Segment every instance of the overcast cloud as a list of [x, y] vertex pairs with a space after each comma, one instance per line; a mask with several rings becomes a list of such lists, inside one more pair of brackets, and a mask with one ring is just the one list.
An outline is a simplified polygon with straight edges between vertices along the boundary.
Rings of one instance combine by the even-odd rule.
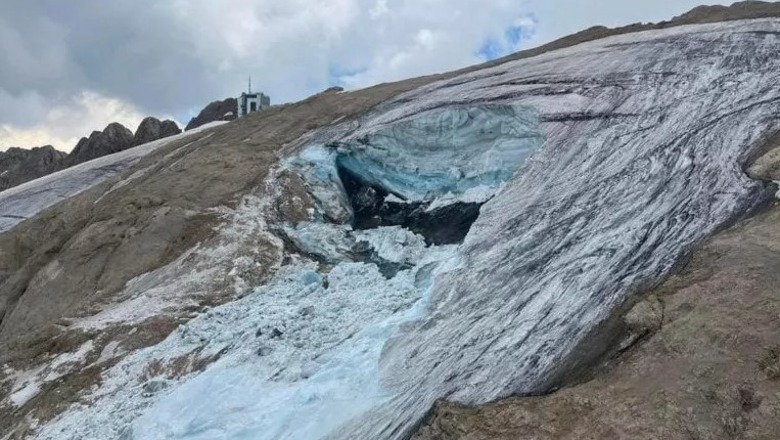
[[543, 43], [596, 24], [612, 26], [671, 18], [699, 4], [697, 0], [233, 0], [158, 0], [152, 3], [133, 0], [3, 0], [0, 4], [0, 150], [13, 146], [29, 147], [47, 144], [69, 151], [80, 138], [116, 120], [134, 130], [144, 115], [173, 118], [183, 124], [209, 101], [239, 94], [246, 86], [247, 75], [252, 75], [254, 88], [270, 94], [274, 103], [298, 100], [334, 84], [354, 88], [466, 66]]

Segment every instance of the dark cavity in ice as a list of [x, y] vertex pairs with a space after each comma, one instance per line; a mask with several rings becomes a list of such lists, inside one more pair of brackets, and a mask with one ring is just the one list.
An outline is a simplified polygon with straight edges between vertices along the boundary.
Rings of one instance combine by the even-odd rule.
[[479, 215], [482, 203], [474, 203], [458, 202], [428, 211], [429, 202], [402, 202], [386, 201], [390, 193], [380, 185], [368, 181], [342, 165], [338, 158], [336, 164], [339, 177], [348, 197], [353, 210], [352, 227], [359, 230], [371, 229], [383, 226], [401, 226], [424, 237], [428, 245], [461, 244]]

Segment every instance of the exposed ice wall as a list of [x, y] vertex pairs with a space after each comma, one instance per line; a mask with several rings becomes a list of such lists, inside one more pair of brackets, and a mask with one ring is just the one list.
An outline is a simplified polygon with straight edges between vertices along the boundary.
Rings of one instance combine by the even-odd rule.
[[348, 143], [339, 159], [339, 165], [368, 182], [376, 184], [408, 200], [423, 200], [449, 193], [461, 194], [470, 189], [483, 186], [495, 188], [510, 178], [530, 154], [541, 145], [543, 138], [539, 130], [536, 110], [531, 106], [482, 104], [471, 106], [453, 106], [419, 115], [396, 123], [372, 133], [368, 133]]
[[409, 118], [369, 130], [362, 131], [360, 136], [353, 136], [333, 142], [311, 146], [290, 161], [291, 167], [303, 174], [313, 194], [320, 202], [322, 211], [332, 218], [342, 221], [348, 214], [348, 206], [336, 167], [343, 168], [367, 184], [375, 185], [406, 201], [432, 201], [438, 198], [451, 201], [463, 199], [480, 203], [486, 200], [523, 165], [528, 156], [542, 144], [544, 138], [539, 130], [536, 110], [532, 106], [484, 103], [466, 106], [455, 105], [422, 113]]
[[398, 104], [373, 120], [378, 124], [448, 105], [498, 100], [537, 106], [547, 141], [512, 183], [485, 206], [463, 245], [465, 260], [461, 270], [436, 279], [430, 314], [387, 346], [382, 356], [383, 383], [397, 393], [394, 400], [342, 430], [332, 438], [402, 439], [436, 399], [443, 398], [475, 405], [516, 393], [544, 392], [572, 360], [570, 351], [636, 287], [646, 286], [668, 272], [680, 254], [767, 196], [766, 187], [747, 178], [739, 166], [750, 148], [757, 145], [763, 135], [780, 127], [780, 20], [760, 20], [685, 27], [615, 37], [476, 72], [422, 88], [398, 98]]

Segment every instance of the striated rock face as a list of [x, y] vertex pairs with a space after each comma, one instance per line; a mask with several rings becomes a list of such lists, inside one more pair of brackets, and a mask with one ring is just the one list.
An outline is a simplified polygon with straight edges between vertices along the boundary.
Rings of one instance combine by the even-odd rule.
[[209, 104], [194, 118], [192, 118], [185, 128], [186, 131], [214, 121], [221, 121], [226, 120], [226, 115], [232, 112], [233, 117], [228, 117], [228, 119], [234, 119], [237, 112], [237, 100], [234, 98], [228, 98], [222, 101], [214, 101]]
[[88, 138], [82, 138], [78, 143], [74, 149], [63, 162], [62, 168], [66, 168], [81, 163], [110, 154], [125, 150], [134, 146], [134, 137], [131, 131], [119, 123], [110, 123], [102, 132], [98, 131], [94, 131]]
[[59, 163], [67, 154], [55, 149], [51, 146], [44, 146], [31, 149], [11, 148], [4, 152], [0, 152], [0, 191], [7, 189], [48, 174], [56, 170]]
[[160, 121], [159, 119], [152, 117], [146, 117], [141, 123], [137, 129], [133, 141], [133, 145], [136, 146], [181, 133], [181, 130], [175, 122], [170, 120]]

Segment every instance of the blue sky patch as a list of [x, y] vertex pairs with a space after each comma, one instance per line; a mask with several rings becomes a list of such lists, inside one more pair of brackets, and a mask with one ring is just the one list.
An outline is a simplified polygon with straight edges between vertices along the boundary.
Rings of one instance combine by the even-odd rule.
[[364, 73], [369, 69], [364, 67], [353, 69], [346, 69], [334, 67], [329, 68], [328, 82], [330, 86], [345, 86], [345, 79], [351, 77]]
[[536, 28], [538, 21], [534, 14], [528, 14], [518, 18], [513, 24], [507, 27], [501, 37], [490, 36], [485, 39], [476, 53], [479, 57], [487, 61], [499, 58], [510, 54], [518, 50], [523, 42], [531, 40], [536, 35]]

